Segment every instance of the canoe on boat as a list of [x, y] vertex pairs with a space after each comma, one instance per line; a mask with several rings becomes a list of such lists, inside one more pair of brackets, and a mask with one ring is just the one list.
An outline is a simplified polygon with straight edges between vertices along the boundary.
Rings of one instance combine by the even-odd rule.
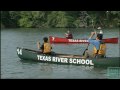
[[17, 47], [17, 53], [18, 57], [22, 60], [26, 60], [28, 61], [30, 60], [35, 61], [49, 63], [60, 64], [64, 64], [71, 65], [69, 64], [78, 65], [92, 66], [97, 67], [97, 66], [100, 67], [120, 67], [120, 59], [119, 57], [115, 58], [105, 57], [107, 58], [101, 58], [95, 59], [97, 58], [91, 59], [90, 58], [86, 59], [83, 58], [79, 55], [63, 54], [61, 54], [55, 53], [51, 55], [47, 55], [43, 54], [39, 51], [29, 49]]
[[[49, 36], [49, 39], [50, 43], [74, 43], [72, 44], [77, 43], [88, 43], [88, 40], [86, 39], [71, 39], [63, 38], [59, 37]], [[118, 43], [118, 38], [116, 37], [114, 38], [107, 38], [102, 40], [106, 43], [113, 43], [114, 44]]]

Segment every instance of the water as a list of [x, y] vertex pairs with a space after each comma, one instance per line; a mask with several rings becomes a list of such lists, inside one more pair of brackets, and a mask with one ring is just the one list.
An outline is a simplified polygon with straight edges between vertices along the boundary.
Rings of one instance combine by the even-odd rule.
[[[40, 41], [41, 45], [43, 42], [42, 40], [44, 36], [55, 36], [64, 37], [64, 33], [68, 30], [63, 28], [59, 28], [35, 29], [26, 29], [22, 28], [20, 29], [5, 29], [1, 30], [1, 78], [6, 79], [8, 78], [13, 79], [37, 79], [62, 79], [70, 79], [68, 78], [75, 79], [102, 79], [107, 78], [107, 68], [94, 68], [93, 66], [91, 67], [68, 65], [60, 65], [43, 63], [24, 61], [20, 60], [17, 55], [16, 51], [16, 47], [23, 47], [25, 48], [37, 50], [37, 46], [35, 42]], [[53, 48], [53, 51], [60, 53], [77, 54], [82, 54], [87, 44], [52, 44]], [[90, 29], [82, 29], [78, 28], [80, 29], [71, 29], [71, 31], [73, 34], [74, 38], [86, 38], [91, 34], [89, 33], [94, 30]], [[119, 44], [107, 44], [107, 55], [105, 56], [112, 57], [118, 57], [119, 55]], [[113, 37], [119, 37], [119, 30], [115, 28], [116, 29], [103, 29], [104, 34], [104, 38]], [[91, 46], [88, 48], [90, 49], [93, 47]]]

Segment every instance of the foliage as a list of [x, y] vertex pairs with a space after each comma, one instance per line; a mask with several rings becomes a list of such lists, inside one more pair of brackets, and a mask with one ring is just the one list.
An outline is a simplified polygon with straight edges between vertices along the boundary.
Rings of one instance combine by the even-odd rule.
[[117, 27], [118, 23], [120, 20], [120, 11], [1, 11], [1, 21], [0, 21], [2, 26], [7, 27], [20, 27], [33, 28], [50, 27], [78, 27], [76, 28], [83, 27], [92, 27], [93, 24], [96, 28], [99, 26], [105, 27], [109, 27], [113, 26]]
[[8, 27], [10, 26], [10, 22], [9, 17], [10, 19], [9, 14], [9, 12], [7, 11], [1, 11], [1, 21], [2, 25], [1, 23], [2, 27], [4, 24], [7, 28]]

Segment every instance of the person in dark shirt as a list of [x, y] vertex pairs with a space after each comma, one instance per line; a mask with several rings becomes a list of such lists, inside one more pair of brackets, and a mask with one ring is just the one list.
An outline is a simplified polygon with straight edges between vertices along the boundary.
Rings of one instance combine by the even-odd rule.
[[68, 30], [66, 34], [65, 32], [65, 37], [68, 39], [73, 39], [73, 37], [72, 33]]

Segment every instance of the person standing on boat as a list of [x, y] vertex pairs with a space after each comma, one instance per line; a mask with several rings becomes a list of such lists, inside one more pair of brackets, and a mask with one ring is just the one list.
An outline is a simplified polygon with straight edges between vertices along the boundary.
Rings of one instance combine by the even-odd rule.
[[97, 33], [95, 32], [91, 32], [91, 34], [88, 40], [88, 42], [93, 45], [94, 45], [93, 52], [92, 52], [87, 49], [86, 50], [84, 56], [86, 58], [90, 57], [91, 58], [104, 58], [106, 54], [106, 44], [102, 41], [103, 35], [99, 33], [99, 35], [98, 33], [95, 40], [91, 38]]
[[40, 48], [43, 54], [47, 54], [50, 55], [51, 53], [52, 46], [51, 45], [48, 41], [48, 39], [49, 38], [45, 37], [43, 38], [44, 42]]
[[72, 33], [68, 30], [66, 34], [65, 32], [65, 37], [68, 39], [73, 39], [73, 37]]

